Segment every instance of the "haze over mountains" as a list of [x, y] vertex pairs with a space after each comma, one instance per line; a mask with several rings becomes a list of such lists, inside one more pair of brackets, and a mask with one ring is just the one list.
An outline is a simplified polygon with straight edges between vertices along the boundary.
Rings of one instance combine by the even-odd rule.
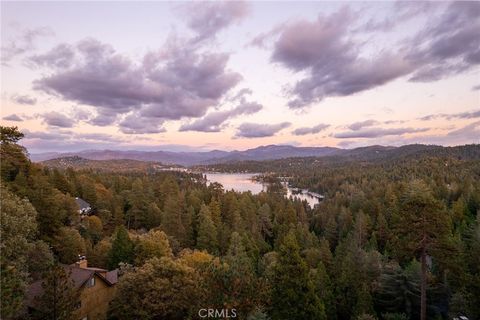
[[160, 162], [166, 164], [174, 164], [186, 166], [204, 164], [223, 163], [233, 161], [258, 160], [268, 160], [285, 158], [290, 157], [297, 157], [322, 156], [331, 155], [341, 150], [336, 148], [326, 147], [297, 147], [285, 145], [268, 145], [242, 151], [226, 151], [214, 150], [206, 152], [182, 152], [160, 151], [138, 151], [132, 150], [128, 151], [108, 150], [87, 150], [78, 152], [64, 153], [52, 153], [32, 154], [31, 159], [38, 162], [57, 158], [77, 156], [85, 159], [96, 160], [129, 159], [134, 160]]
[[[257, 161], [299, 157], [318, 157], [333, 156], [346, 157], [360, 160], [401, 155], [414, 155], [425, 153], [446, 153], [452, 150], [461, 149], [469, 150], [472, 148], [458, 147], [446, 147], [430, 145], [421, 145], [417, 144], [399, 147], [381, 146], [371, 146], [352, 149], [344, 149], [329, 147], [298, 147], [286, 145], [268, 145], [242, 151], [224, 151], [216, 150], [205, 152], [180, 152], [158, 151], [137, 151], [133, 150], [129, 151], [107, 150], [87, 150], [78, 152], [64, 153], [53, 153], [31, 154], [32, 161], [39, 162], [54, 159], [68, 157], [79, 157], [91, 160], [112, 160], [125, 159], [152, 162], [160, 162], [164, 164], [173, 164], [185, 166], [215, 164], [240, 161]], [[474, 150], [478, 151], [478, 145], [471, 145]]]

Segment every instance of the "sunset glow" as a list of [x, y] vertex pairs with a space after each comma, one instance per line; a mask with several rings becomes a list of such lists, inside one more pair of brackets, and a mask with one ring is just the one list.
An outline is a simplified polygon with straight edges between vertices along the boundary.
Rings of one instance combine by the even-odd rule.
[[3, 125], [16, 126], [27, 134], [23, 142], [30, 152], [75, 151], [87, 149], [190, 150], [242, 150], [268, 144], [287, 144], [299, 146], [335, 146], [345, 148], [376, 144], [399, 145], [414, 143], [456, 145], [480, 142], [480, 38], [480, 18], [478, 2], [350, 2], [213, 2], [209, 3], [123, 2], [29, 2], [3, 2], [2, 7], [2, 78], [1, 113]]

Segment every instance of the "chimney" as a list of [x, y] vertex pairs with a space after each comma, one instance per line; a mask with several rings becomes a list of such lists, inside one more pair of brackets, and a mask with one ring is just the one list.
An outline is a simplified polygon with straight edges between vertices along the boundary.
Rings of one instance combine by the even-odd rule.
[[88, 265], [87, 261], [86, 256], [82, 255], [78, 255], [79, 258], [77, 262], [76, 261], [76, 266], [80, 268], [87, 268], [88, 266]]

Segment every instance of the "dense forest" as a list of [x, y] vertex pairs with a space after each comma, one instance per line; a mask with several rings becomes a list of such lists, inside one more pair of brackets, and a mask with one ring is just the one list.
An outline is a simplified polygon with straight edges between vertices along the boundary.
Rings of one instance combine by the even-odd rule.
[[[480, 320], [480, 146], [474, 145], [431, 152], [409, 153], [344, 161], [310, 158], [226, 164], [223, 170], [247, 170], [291, 177], [291, 184], [324, 194], [325, 198], [316, 208], [310, 208], [307, 203], [285, 197], [282, 188], [273, 187], [257, 195], [226, 191], [217, 183], [208, 184], [197, 174], [148, 170], [117, 171], [96, 169], [51, 168], [31, 162], [25, 149], [17, 143], [23, 136], [15, 127], [1, 127], [1, 235], [1, 319], [23, 319], [25, 291], [29, 283], [56, 270], [56, 265], [74, 263], [79, 254], [86, 254], [89, 264], [102, 268], [119, 268], [121, 273], [116, 294], [109, 308], [109, 319], [198, 319], [198, 308], [236, 309], [238, 318], [251, 320], [340, 319], [420, 319], [424, 313], [427, 319], [451, 319], [460, 315]], [[93, 206], [93, 214], [81, 219], [74, 198], [79, 196]], [[68, 319], [74, 307], [64, 300], [62, 317], [56, 319]], [[50, 320], [46, 311], [32, 317]]]

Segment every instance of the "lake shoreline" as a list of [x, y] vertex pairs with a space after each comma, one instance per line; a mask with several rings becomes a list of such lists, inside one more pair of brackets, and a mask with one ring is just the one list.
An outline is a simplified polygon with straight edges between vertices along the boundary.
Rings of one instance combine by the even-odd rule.
[[[206, 178], [207, 184], [216, 182], [222, 185], [225, 190], [233, 190], [237, 192], [251, 192], [252, 194], [256, 194], [266, 191], [269, 183], [265, 181], [265, 175], [261, 173], [234, 173], [212, 172], [203, 172], [202, 175]], [[323, 195], [304, 189], [291, 187], [285, 179], [282, 179], [281, 184], [286, 190], [285, 197], [290, 198], [296, 198], [307, 201], [308, 205], [313, 208], [319, 204], [324, 199]]]

